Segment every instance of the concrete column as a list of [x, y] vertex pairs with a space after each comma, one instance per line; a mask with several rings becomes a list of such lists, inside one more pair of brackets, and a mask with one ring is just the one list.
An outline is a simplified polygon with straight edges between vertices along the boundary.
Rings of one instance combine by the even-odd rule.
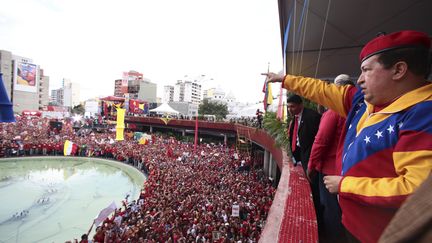
[[185, 137], [186, 135], [186, 130], [184, 128], [182, 131], [182, 136]]
[[150, 133], [153, 133], [153, 128], [154, 127], [150, 126]]
[[226, 146], [227, 142], [228, 139], [226, 134], [224, 134], [224, 143]]
[[273, 158], [272, 154], [270, 152], [269, 154], [269, 162], [268, 177], [274, 178], [274, 177], [273, 173], [275, 164]]
[[264, 152], [264, 165], [263, 167], [265, 176], [268, 176], [269, 174], [269, 164], [270, 154], [266, 149]]
[[271, 167], [270, 176], [271, 178], [276, 179], [277, 169], [277, 162], [272, 158], [270, 162], [272, 166]]

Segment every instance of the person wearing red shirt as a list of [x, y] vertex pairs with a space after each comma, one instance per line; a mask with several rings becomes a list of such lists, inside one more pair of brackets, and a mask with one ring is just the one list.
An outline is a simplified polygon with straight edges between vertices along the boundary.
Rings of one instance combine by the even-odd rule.
[[[341, 171], [341, 165], [337, 163], [337, 152], [340, 147], [339, 144], [344, 139], [342, 133], [346, 119], [342, 117], [332, 110], [328, 110], [323, 113], [318, 131], [313, 144], [309, 161], [307, 173], [308, 179], [311, 180], [315, 177], [318, 177], [318, 182], [320, 203], [322, 207], [322, 215], [323, 217], [320, 234], [320, 241], [327, 242], [344, 242], [347, 240], [343, 237], [345, 231], [341, 221], [341, 212], [336, 195], [330, 193], [326, 188], [323, 180], [324, 176], [331, 175], [339, 175]], [[348, 85], [354, 85], [349, 76], [345, 74], [341, 74], [335, 78], [334, 83], [339, 86]]]

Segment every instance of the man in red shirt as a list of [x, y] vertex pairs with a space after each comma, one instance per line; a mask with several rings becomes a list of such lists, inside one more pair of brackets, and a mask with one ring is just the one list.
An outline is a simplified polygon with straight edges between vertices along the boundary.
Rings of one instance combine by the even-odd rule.
[[[339, 175], [341, 171], [341, 165], [337, 163], [337, 155], [339, 144], [344, 138], [342, 133], [346, 119], [342, 117], [332, 110], [328, 110], [323, 113], [318, 131], [313, 144], [308, 165], [307, 175], [310, 181], [315, 177], [318, 177], [318, 182], [320, 203], [322, 207], [322, 214], [323, 218], [320, 234], [320, 241], [331, 242], [345, 242], [344, 233], [344, 228], [341, 223], [341, 212], [336, 195], [332, 194], [327, 190], [323, 181], [324, 176], [329, 175]], [[354, 85], [349, 76], [345, 74], [341, 74], [335, 78], [334, 83], [339, 86], [348, 85]]]

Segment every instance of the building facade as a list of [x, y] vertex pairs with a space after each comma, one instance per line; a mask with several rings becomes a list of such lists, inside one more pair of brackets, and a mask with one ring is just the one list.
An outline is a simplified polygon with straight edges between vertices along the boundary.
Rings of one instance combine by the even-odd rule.
[[201, 102], [202, 98], [201, 89], [201, 85], [198, 80], [192, 79], [187, 79], [183, 80], [178, 80], [176, 84], [174, 86], [174, 93], [173, 98], [174, 102], [187, 102], [195, 104], [199, 104]]
[[39, 110], [41, 110], [48, 106], [49, 104], [50, 99], [49, 94], [49, 81], [50, 81], [49, 77], [44, 75], [44, 70], [42, 69], [40, 69], [40, 76], [39, 95]]
[[0, 72], [2, 73], [4, 85], [8, 96], [12, 103], [14, 112], [20, 113], [24, 110], [41, 110], [45, 104], [46, 105], [48, 101], [49, 85], [49, 77], [44, 75], [39, 66], [40, 65], [35, 64], [32, 59], [15, 55], [8, 51], [4, 50], [0, 50]]
[[199, 105], [187, 102], [169, 102], [171, 103], [167, 103], [174, 109], [177, 110], [180, 114], [186, 118], [190, 118], [191, 119], [195, 116], [197, 115]]
[[70, 79], [66, 79], [64, 78], [62, 82], [63, 84], [63, 105], [66, 107], [70, 107], [72, 108], [80, 104], [80, 85], [77, 83], [72, 83]]
[[117, 79], [116, 81], [115, 79], [114, 95], [114, 96], [119, 97], [123, 97], [125, 93], [123, 92], [122, 85], [122, 79]]
[[[115, 80], [114, 95], [114, 96], [121, 97], [125, 97], [125, 94], [129, 93], [136, 94], [138, 93], [140, 80], [143, 80], [143, 74], [133, 70], [131, 70], [127, 72], [123, 72], [122, 77], [122, 79], [119, 79]], [[131, 95], [128, 96], [131, 97]]]
[[140, 80], [139, 85], [138, 95], [138, 99], [146, 101], [151, 103], [156, 102], [157, 102], [157, 84], [150, 82], [150, 80], [148, 79], [142, 79], [144, 80]]
[[162, 102], [166, 103], [173, 102], [174, 100], [174, 86], [170, 85], [166, 85], [165, 87], [164, 85], [164, 90]]
[[217, 102], [221, 102], [226, 103], [226, 95], [224, 91], [219, 87], [217, 88], [212, 88], [208, 89], [203, 92], [203, 99], [207, 99], [210, 101]]
[[143, 77], [143, 74], [132, 70], [128, 72], [123, 72], [123, 78], [115, 80], [114, 96], [121, 97], [125, 97], [131, 99], [138, 99], [150, 102], [156, 102], [157, 98], [157, 85], [151, 82], [151, 80]]
[[63, 106], [64, 96], [64, 92], [63, 88], [61, 88], [57, 89], [51, 90], [51, 96], [50, 101], [53, 105], [58, 106]]

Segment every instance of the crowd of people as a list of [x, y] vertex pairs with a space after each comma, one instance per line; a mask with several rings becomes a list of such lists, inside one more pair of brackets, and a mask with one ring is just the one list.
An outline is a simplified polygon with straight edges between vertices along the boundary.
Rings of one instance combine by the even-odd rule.
[[220, 144], [199, 144], [195, 154], [193, 144], [176, 140], [175, 138], [153, 135], [150, 143], [144, 146], [126, 135], [124, 141], [114, 141], [115, 133], [109, 130], [99, 133], [82, 134], [77, 132], [72, 121], [62, 121], [62, 129], [52, 128], [49, 119], [39, 118], [18, 117], [16, 123], [0, 123], [2, 139], [0, 146], [0, 157], [40, 155], [63, 155], [63, 144], [66, 139], [76, 144], [78, 148], [73, 155], [101, 157], [112, 159], [133, 165], [148, 175], [139, 198], [124, 200], [122, 208], [117, 209], [113, 216], [97, 226], [95, 235], [90, 237], [86, 234], [82, 236], [83, 242], [88, 238], [93, 238], [93, 242], [257, 242], [269, 211], [275, 191], [259, 166], [255, 166], [252, 159], [236, 150]]

